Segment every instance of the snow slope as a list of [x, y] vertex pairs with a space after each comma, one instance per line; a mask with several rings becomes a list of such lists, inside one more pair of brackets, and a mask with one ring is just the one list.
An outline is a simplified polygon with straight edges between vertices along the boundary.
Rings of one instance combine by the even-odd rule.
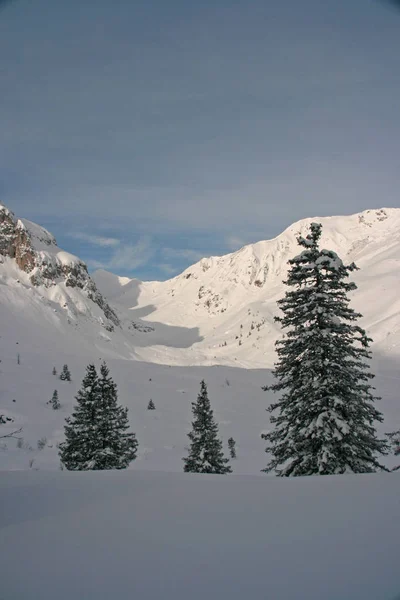
[[130, 598], [145, 600], [261, 599], [286, 600], [396, 600], [400, 591], [398, 516], [399, 510], [400, 476], [395, 474], [304, 478], [285, 480], [274, 478], [127, 472], [47, 473], [1, 473], [0, 545], [2, 549], [1, 597], [5, 600], [25, 600], [32, 597], [47, 600], [104, 600]]
[[381, 354], [400, 358], [400, 209], [369, 210], [356, 215], [324, 218], [305, 219], [293, 225], [273, 240], [262, 241], [225, 256], [205, 258], [173, 279], [163, 282], [142, 282], [98, 270], [90, 278], [85, 263], [57, 247], [54, 237], [43, 228], [23, 219], [18, 220], [4, 206], [0, 206], [0, 331], [12, 333], [20, 342], [37, 343], [49, 350], [66, 348], [67, 352], [78, 345], [86, 349], [86, 353], [130, 360], [135, 359], [170, 365], [225, 365], [252, 368], [272, 367], [275, 359], [274, 343], [282, 333], [274, 321], [277, 311], [276, 300], [285, 294], [284, 280], [289, 259], [298, 253], [297, 234], [305, 234], [312, 219], [323, 223], [322, 245], [336, 251], [347, 262], [355, 261], [360, 268], [353, 276], [359, 288], [352, 296], [352, 305], [365, 316], [361, 323], [374, 340], [373, 349]]
[[[21, 440], [0, 440], [0, 470], [59, 470], [57, 444], [64, 440], [65, 418], [71, 415], [76, 396], [89, 361], [100, 367], [101, 359], [106, 358], [111, 374], [118, 387], [120, 404], [129, 408], [128, 415], [132, 430], [136, 433], [139, 443], [139, 455], [129, 468], [133, 470], [179, 472], [183, 470], [182, 457], [187, 455], [188, 437], [192, 419], [191, 403], [195, 401], [200, 388], [200, 381], [204, 378], [208, 385], [209, 395], [226, 453], [228, 453], [227, 441], [231, 436], [237, 441], [237, 459], [231, 462], [234, 474], [248, 474], [268, 477], [260, 472], [267, 464], [268, 458], [264, 451], [266, 442], [260, 437], [270, 426], [266, 409], [275, 398], [272, 393], [262, 391], [262, 386], [272, 383], [270, 371], [216, 366], [175, 367], [105, 357], [100, 353], [89, 354], [87, 348], [78, 346], [67, 352], [47, 351], [37, 343], [28, 344], [3, 335], [0, 339], [0, 414], [14, 418], [14, 423], [0, 426], [0, 435], [22, 426]], [[375, 386], [382, 399], [378, 406], [385, 416], [385, 422], [377, 427], [380, 434], [400, 428], [400, 416], [398, 363], [390, 362], [387, 358], [376, 354], [372, 370], [377, 374]], [[54, 365], [60, 373], [63, 363], [68, 363], [72, 376], [71, 383], [61, 381], [51, 373]], [[58, 390], [62, 409], [55, 411], [46, 403], [51, 399], [54, 389]], [[398, 457], [389, 456], [382, 460], [390, 468], [398, 464]], [[157, 410], [148, 412], [147, 407], [150, 398], [154, 401]], [[43, 450], [38, 447], [38, 440], [44, 440]], [[20, 353], [20, 365], [16, 354]]]
[[361, 322], [374, 340], [374, 350], [400, 358], [400, 209], [392, 208], [366, 211], [352, 216], [305, 219], [293, 225], [274, 239], [246, 246], [240, 250], [226, 256], [205, 258], [176, 277], [166, 282], [141, 282], [118, 277], [99, 270], [93, 276], [98, 286], [120, 311], [149, 322], [156, 329], [161, 325], [198, 328], [199, 339], [188, 348], [168, 347], [154, 344], [137, 350], [137, 355], [147, 361], [174, 364], [228, 364], [250, 368], [272, 366], [275, 358], [274, 342], [282, 334], [272, 318], [277, 314], [276, 301], [285, 294], [285, 287], [282, 282], [287, 270], [287, 261], [300, 252], [296, 237], [306, 233], [312, 220], [323, 223], [322, 246], [336, 251], [346, 263], [355, 261], [360, 270], [353, 277], [359, 288], [352, 296], [352, 306], [365, 316]]

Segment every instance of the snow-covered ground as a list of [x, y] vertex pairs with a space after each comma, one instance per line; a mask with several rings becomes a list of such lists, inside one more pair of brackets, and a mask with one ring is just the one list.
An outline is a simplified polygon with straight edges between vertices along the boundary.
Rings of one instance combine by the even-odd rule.
[[[111, 359], [106, 362], [118, 386], [120, 403], [129, 408], [129, 421], [139, 440], [139, 455], [130, 468], [136, 470], [183, 471], [182, 457], [186, 455], [186, 448], [189, 442], [187, 436], [192, 418], [191, 403], [195, 401], [200, 388], [200, 381], [204, 378], [208, 385], [209, 395], [227, 452], [227, 439], [232, 436], [237, 441], [237, 459], [231, 462], [235, 474], [259, 474], [266, 465], [268, 458], [264, 451], [265, 443], [259, 435], [269, 427], [269, 414], [265, 411], [274, 398], [272, 393], [262, 391], [261, 386], [272, 382], [270, 370], [251, 370], [218, 366], [210, 367], [173, 367], [134, 361]], [[59, 469], [57, 444], [64, 439], [65, 418], [70, 415], [89, 360], [100, 366], [102, 354], [87, 356], [79, 347], [74, 354], [62, 352], [44, 353], [39, 346], [28, 347], [9, 338], [0, 337], [0, 384], [1, 412], [16, 419], [13, 424], [0, 426], [2, 431], [9, 431], [14, 427], [22, 427], [23, 442], [7, 440], [7, 450], [0, 450], [0, 469]], [[399, 384], [398, 365], [376, 355], [373, 367], [377, 374], [376, 385], [382, 400], [378, 406], [385, 416], [385, 422], [379, 425], [379, 434], [399, 428], [400, 422]], [[51, 373], [54, 365], [59, 373], [64, 363], [69, 365], [72, 375], [71, 383], [61, 381]], [[51, 399], [54, 389], [58, 390], [62, 409], [55, 411], [46, 403]], [[391, 467], [398, 463], [394, 457], [386, 457], [383, 462]], [[147, 407], [150, 398], [154, 401], [157, 410], [148, 412]], [[45, 439], [44, 449], [38, 449], [38, 441]], [[16, 362], [20, 353], [20, 365]]]
[[395, 600], [400, 592], [400, 574], [398, 561], [400, 542], [398, 526], [400, 487], [400, 474], [318, 477], [283, 479], [260, 477], [175, 474], [113, 471], [81, 473], [40, 472], [0, 474], [0, 496], [1, 598], [8, 600], [40, 599], [45, 600], [103, 600], [136, 598], [142, 600], [265, 599], [282, 600]]

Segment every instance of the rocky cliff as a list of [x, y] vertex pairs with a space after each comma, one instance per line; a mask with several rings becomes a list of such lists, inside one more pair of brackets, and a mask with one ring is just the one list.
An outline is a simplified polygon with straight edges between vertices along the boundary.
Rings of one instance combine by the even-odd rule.
[[48, 288], [61, 284], [68, 288], [77, 288], [82, 291], [85, 296], [100, 308], [105, 318], [103, 324], [106, 329], [112, 330], [114, 326], [121, 326], [118, 317], [98, 289], [89, 274], [85, 263], [73, 255], [58, 248], [55, 238], [44, 228], [24, 219], [17, 219], [14, 214], [6, 207], [0, 204], [0, 262], [2, 257], [13, 259], [20, 270], [28, 275], [30, 283], [34, 286]]

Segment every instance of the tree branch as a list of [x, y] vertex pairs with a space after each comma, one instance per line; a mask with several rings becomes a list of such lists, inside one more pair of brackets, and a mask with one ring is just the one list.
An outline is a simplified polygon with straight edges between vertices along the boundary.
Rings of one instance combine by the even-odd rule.
[[0, 434], [0, 439], [10, 438], [15, 439], [22, 439], [17, 435], [22, 432], [22, 427], [17, 430], [11, 432], [7, 434], [1, 435]]

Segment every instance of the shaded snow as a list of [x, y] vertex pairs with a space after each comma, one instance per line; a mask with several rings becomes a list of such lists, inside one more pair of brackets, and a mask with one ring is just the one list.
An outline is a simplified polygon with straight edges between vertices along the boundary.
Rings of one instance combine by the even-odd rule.
[[24, 600], [31, 598], [66, 600], [77, 599], [103, 600], [130, 598], [153, 600], [255, 599], [288, 600], [394, 600], [400, 589], [398, 562], [400, 543], [397, 526], [399, 512], [400, 474], [280, 479], [265, 477], [248, 477], [130, 472], [52, 473], [1, 473], [0, 545], [3, 549], [1, 595], [6, 600]]

